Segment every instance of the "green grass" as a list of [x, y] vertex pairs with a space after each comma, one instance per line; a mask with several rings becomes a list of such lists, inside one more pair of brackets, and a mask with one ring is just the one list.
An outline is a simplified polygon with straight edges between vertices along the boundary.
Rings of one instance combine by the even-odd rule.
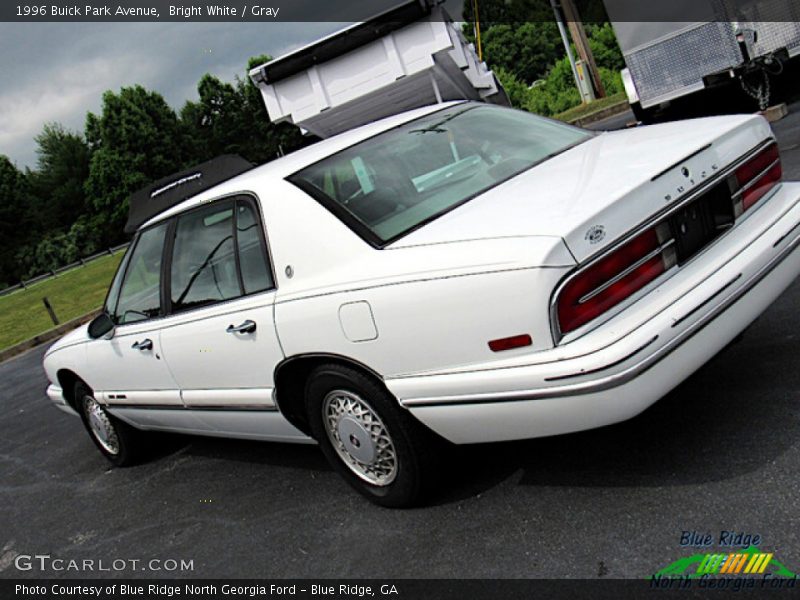
[[42, 301], [43, 297], [47, 297], [60, 323], [79, 317], [101, 306], [116, 269], [123, 255], [121, 251], [114, 255], [98, 258], [83, 267], [79, 267], [42, 282], [0, 298], [0, 351], [54, 327]]
[[612, 106], [623, 103], [627, 104], [627, 99], [624, 91], [619, 93], [597, 100], [571, 108], [553, 117], [559, 120], [570, 122], [583, 118]]

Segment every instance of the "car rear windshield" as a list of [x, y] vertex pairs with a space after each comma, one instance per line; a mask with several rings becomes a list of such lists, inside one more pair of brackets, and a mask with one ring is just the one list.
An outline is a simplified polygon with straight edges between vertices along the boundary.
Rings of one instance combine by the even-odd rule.
[[391, 242], [498, 184], [589, 138], [592, 134], [574, 127], [520, 111], [489, 105], [461, 104], [425, 116], [361, 142], [295, 173], [288, 179], [315, 198], [371, 243], [381, 246]]

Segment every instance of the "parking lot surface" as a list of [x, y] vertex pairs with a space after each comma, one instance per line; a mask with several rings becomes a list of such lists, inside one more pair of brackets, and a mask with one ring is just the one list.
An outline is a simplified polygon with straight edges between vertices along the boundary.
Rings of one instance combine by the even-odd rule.
[[[447, 485], [428, 508], [389, 511], [367, 503], [328, 467], [317, 447], [170, 436], [148, 464], [112, 470], [90, 441], [79, 420], [57, 411], [46, 399], [41, 347], [0, 365], [0, 503], [0, 577], [87, 576], [475, 578], [513, 577], [642, 578], [693, 552], [678, 545], [683, 530], [718, 535], [723, 530], [761, 536], [761, 546], [797, 573], [800, 567], [800, 282], [796, 282], [744, 335], [649, 410], [628, 422], [594, 431], [558, 437], [461, 449], [449, 460]], [[193, 561], [188, 571], [140, 570], [142, 566], [99, 572], [17, 570], [15, 556], [45, 554], [66, 559]], [[800, 180], [800, 104], [791, 115], [774, 126], [782, 150], [785, 178]]]

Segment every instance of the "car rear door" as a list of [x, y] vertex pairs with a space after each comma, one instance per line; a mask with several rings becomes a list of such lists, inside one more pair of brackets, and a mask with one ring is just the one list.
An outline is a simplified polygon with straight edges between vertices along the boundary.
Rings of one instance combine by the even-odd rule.
[[275, 293], [274, 277], [267, 252], [266, 239], [257, 200], [249, 195], [240, 195], [207, 204], [178, 216], [172, 239], [168, 241], [167, 288], [170, 315], [164, 320], [161, 330], [161, 343], [165, 359], [180, 388], [184, 406], [197, 411], [197, 417], [210, 424], [215, 421], [211, 411], [275, 411], [273, 371], [283, 356], [274, 325], [273, 317]]

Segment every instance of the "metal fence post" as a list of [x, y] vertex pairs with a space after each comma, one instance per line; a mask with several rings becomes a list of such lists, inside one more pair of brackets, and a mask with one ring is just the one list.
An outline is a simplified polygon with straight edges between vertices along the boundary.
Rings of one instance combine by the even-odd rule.
[[43, 297], [42, 300], [45, 307], [54, 325], [59, 326], [59, 321], [47, 297]]

